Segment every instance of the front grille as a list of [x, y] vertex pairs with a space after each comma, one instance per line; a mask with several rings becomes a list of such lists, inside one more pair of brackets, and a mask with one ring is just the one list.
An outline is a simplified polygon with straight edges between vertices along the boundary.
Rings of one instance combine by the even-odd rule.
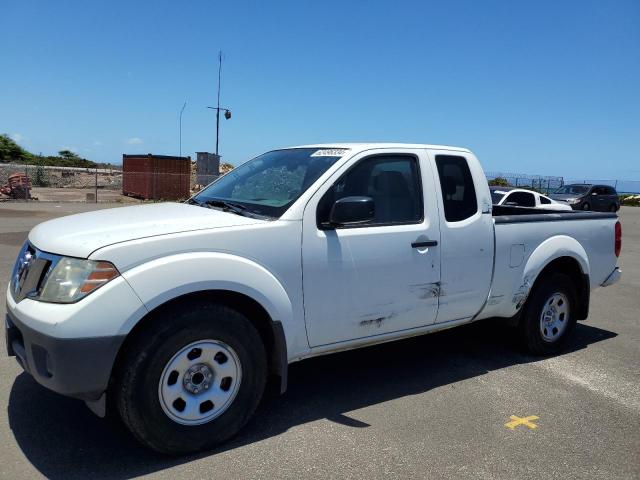
[[40, 251], [34, 247], [27, 241], [23, 246], [19, 254], [13, 269], [10, 288], [14, 300], [18, 302], [27, 297], [35, 297], [39, 292], [43, 284], [46, 277], [61, 257]]

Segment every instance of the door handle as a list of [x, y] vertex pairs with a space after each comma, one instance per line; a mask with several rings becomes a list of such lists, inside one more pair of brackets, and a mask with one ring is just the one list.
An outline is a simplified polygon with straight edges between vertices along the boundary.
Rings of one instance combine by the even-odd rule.
[[412, 248], [420, 248], [437, 246], [438, 242], [434, 240], [430, 240], [428, 241], [420, 241], [414, 242], [411, 244]]

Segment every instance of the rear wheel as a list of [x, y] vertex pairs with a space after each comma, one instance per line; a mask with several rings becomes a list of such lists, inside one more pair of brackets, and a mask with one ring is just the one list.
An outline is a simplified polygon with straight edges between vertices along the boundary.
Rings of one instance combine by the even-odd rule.
[[617, 210], [617, 205], [613, 204], [610, 207], [610, 212], [616, 212]]
[[157, 451], [172, 454], [182, 454], [208, 449], [226, 440], [238, 432], [255, 411], [263, 392], [267, 373], [265, 349], [257, 330], [245, 316], [225, 306], [201, 303], [188, 308], [175, 308], [156, 319], [156, 327], [139, 335], [129, 347], [115, 390], [116, 406], [126, 426], [142, 444]]
[[546, 276], [538, 280], [525, 305], [520, 322], [520, 331], [524, 344], [529, 352], [538, 355], [547, 355], [559, 352], [565, 345], [576, 323], [575, 316], [577, 295], [570, 278], [563, 274], [555, 273]]

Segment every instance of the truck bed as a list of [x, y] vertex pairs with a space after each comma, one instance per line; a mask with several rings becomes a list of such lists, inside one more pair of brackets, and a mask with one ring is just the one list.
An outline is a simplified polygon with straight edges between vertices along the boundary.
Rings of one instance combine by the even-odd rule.
[[619, 215], [611, 212], [553, 211], [525, 207], [501, 206], [494, 206], [492, 211], [495, 239], [494, 273], [491, 290], [487, 303], [478, 318], [486, 318], [491, 316], [508, 317], [514, 315], [528, 294], [540, 266], [551, 259], [567, 254], [572, 251], [578, 251], [583, 259], [582, 270], [592, 289], [602, 284], [611, 273], [612, 266], [616, 263], [614, 252], [614, 225]]
[[552, 221], [598, 219], [617, 218], [619, 214], [612, 212], [576, 211], [568, 211], [546, 210], [537, 208], [497, 205], [493, 205], [492, 212], [496, 224], [509, 223], [518, 223], [533, 222]]

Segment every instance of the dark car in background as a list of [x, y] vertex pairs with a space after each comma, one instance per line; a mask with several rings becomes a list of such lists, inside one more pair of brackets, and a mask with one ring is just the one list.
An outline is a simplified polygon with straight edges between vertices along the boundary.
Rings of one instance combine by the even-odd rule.
[[580, 210], [607, 211], [614, 212], [620, 209], [620, 203], [618, 195], [614, 187], [606, 185], [576, 184], [570, 184], [559, 188], [553, 193], [548, 196], [558, 202], [562, 202], [568, 204], [575, 210]]

